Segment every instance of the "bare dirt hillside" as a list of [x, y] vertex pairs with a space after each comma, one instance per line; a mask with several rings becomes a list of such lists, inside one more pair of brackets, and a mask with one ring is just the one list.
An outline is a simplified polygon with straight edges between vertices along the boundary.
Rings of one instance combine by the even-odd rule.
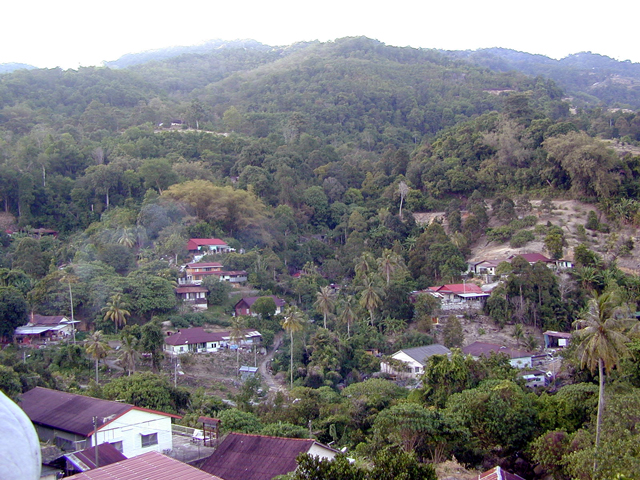
[[[559, 226], [563, 229], [567, 245], [564, 250], [564, 258], [573, 260], [573, 250], [579, 244], [584, 243], [608, 260], [616, 259], [620, 267], [632, 273], [640, 273], [640, 247], [638, 236], [638, 229], [629, 226], [621, 227], [611, 224], [611, 232], [607, 234], [587, 230], [587, 237], [581, 238], [578, 233], [577, 226], [586, 224], [588, 211], [593, 210], [598, 214], [601, 222], [608, 223], [603, 214], [593, 205], [571, 200], [553, 200], [554, 208], [551, 213], [544, 212], [539, 209], [540, 200], [532, 200], [533, 210], [530, 214], [538, 216], [538, 225], [544, 225], [548, 222]], [[547, 254], [544, 245], [542, 236], [537, 236], [535, 240], [520, 248], [511, 248], [508, 242], [504, 243], [490, 242], [484, 235], [472, 248], [471, 261], [489, 260], [505, 258], [509, 255], [527, 253], [540, 253]], [[630, 256], [619, 256], [619, 247], [631, 237], [637, 247], [632, 250]]]

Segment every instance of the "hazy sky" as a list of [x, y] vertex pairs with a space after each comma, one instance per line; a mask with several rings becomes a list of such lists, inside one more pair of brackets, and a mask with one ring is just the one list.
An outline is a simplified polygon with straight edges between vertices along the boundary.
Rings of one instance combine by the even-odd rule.
[[190, 45], [213, 39], [254, 39], [269, 45], [285, 45], [304, 40], [333, 40], [339, 37], [364, 35], [392, 45], [458, 50], [488, 47], [503, 47], [560, 58], [572, 53], [590, 51], [622, 60], [640, 61], [640, 48], [634, 25], [640, 11], [640, 3], [636, 0], [598, 2], [567, 0], [540, 0], [536, 2], [520, 2], [512, 0], [406, 1], [327, 0], [313, 3], [299, 0], [227, 0], [198, 0], [169, 2], [165, 0], [113, 0], [106, 2], [89, 2], [85, 0], [35, 0], [30, 2], [7, 2], [2, 8], [2, 27], [0, 31], [0, 63], [19, 62], [44, 67], [77, 68], [117, 59], [124, 54], [171, 46]]

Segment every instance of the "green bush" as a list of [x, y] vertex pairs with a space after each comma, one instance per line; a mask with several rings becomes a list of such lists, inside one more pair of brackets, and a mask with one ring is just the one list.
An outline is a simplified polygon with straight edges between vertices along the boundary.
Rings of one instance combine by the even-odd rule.
[[532, 231], [522, 230], [513, 235], [510, 240], [510, 246], [513, 248], [518, 248], [522, 247], [528, 243], [528, 242], [533, 241], [535, 237]]

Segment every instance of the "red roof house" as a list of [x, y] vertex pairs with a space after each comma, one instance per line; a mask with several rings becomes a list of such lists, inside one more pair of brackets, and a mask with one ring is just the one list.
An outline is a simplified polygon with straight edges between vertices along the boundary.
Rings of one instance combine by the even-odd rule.
[[220, 477], [226, 480], [270, 480], [276, 476], [286, 474], [295, 470], [297, 466], [296, 457], [301, 453], [306, 453], [324, 458], [333, 459], [338, 452], [311, 439], [298, 439], [274, 437], [236, 433], [230, 433], [221, 443], [217, 449], [204, 463], [200, 468], [206, 472]]
[[193, 238], [188, 241], [187, 248], [188, 252], [193, 255], [215, 253], [220, 253], [227, 252], [232, 250], [227, 243], [220, 239], [214, 238], [205, 239], [199, 238]]

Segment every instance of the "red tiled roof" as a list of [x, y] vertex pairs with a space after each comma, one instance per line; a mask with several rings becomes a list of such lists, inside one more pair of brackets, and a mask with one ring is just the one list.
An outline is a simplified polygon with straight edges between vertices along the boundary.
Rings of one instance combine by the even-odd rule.
[[472, 283], [466, 284], [449, 284], [443, 285], [439, 287], [429, 287], [439, 293], [451, 293], [456, 294], [471, 293], [475, 293], [480, 294], [484, 293], [480, 287]]
[[67, 477], [70, 480], [141, 480], [174, 480], [178, 479], [201, 480], [223, 480], [218, 477], [214, 476], [180, 461], [174, 459], [157, 452], [152, 451], [123, 461]]
[[206, 263], [192, 263], [185, 265], [189, 268], [196, 268], [215, 267], [223, 267], [223, 265], [219, 263], [215, 262], [210, 262]]
[[483, 355], [488, 356], [493, 352], [507, 354], [511, 359], [527, 357], [532, 355], [532, 353], [513, 349], [500, 345], [481, 342], [475, 342], [461, 349], [464, 354], [469, 354], [475, 357], [479, 357]]
[[98, 416], [98, 429], [131, 410], [141, 410], [160, 415], [181, 418], [176, 415], [141, 408], [128, 404], [53, 390], [42, 387], [37, 387], [21, 395], [19, 405], [29, 417], [33, 423], [47, 426], [84, 436], [88, 436], [94, 432], [93, 418]]
[[[296, 439], [234, 433], [229, 433], [217, 449], [204, 463], [200, 468], [204, 471], [221, 477], [225, 480], [270, 480], [276, 476], [285, 474], [294, 470], [297, 465], [295, 460], [298, 454], [308, 452], [314, 444], [321, 445], [311, 439]], [[324, 447], [331, 451], [330, 447]]]
[[199, 238], [192, 238], [188, 241], [187, 250], [197, 250], [199, 246], [206, 246], [204, 245], [213, 246], [227, 246], [227, 243], [220, 239], [214, 238], [205, 239]]
[[165, 343], [169, 345], [181, 345], [210, 342], [217, 342], [222, 341], [225, 336], [229, 336], [229, 332], [206, 332], [203, 327], [192, 327], [194, 328], [183, 329], [165, 338]]
[[[77, 469], [82, 471], [96, 468], [95, 461], [95, 447], [91, 447], [84, 450], [65, 455], [68, 460], [75, 465]], [[106, 442], [98, 446], [98, 460], [100, 466], [106, 466], [123, 460], [127, 460], [127, 457], [117, 450], [112, 444]]]
[[525, 480], [518, 475], [509, 472], [505, 470], [500, 467], [494, 467], [494, 468], [483, 473], [479, 474], [479, 480]]

